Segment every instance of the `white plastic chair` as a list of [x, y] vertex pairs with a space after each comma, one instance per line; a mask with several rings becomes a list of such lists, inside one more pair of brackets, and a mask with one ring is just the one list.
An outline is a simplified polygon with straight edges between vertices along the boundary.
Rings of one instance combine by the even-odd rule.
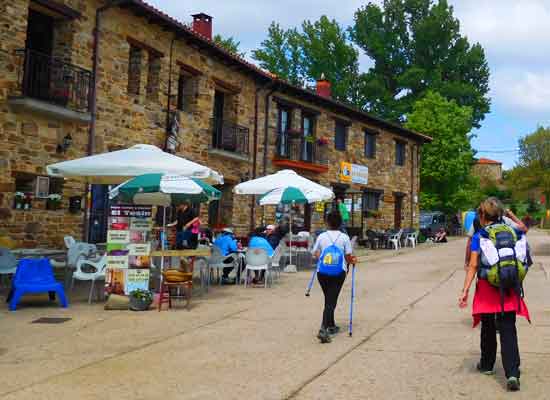
[[417, 239], [417, 231], [409, 233], [406, 236], [406, 243], [407, 245], [410, 243], [412, 248], [414, 248], [416, 247]]
[[274, 251], [274, 252], [271, 258], [271, 262], [270, 267], [275, 273], [277, 280], [280, 278], [281, 270], [280, 264], [280, 260], [284, 252], [284, 244], [280, 243]]
[[392, 235], [388, 238], [388, 241], [394, 246], [395, 250], [399, 250], [400, 246], [400, 242], [403, 230], [399, 230], [398, 232]]
[[[74, 271], [72, 278], [71, 291], [74, 287], [74, 280], [88, 281], [92, 281], [89, 295], [88, 302], [90, 305], [95, 282], [95, 281], [100, 280], [104, 281], [105, 279], [107, 262], [107, 256], [106, 254], [99, 259], [99, 260], [95, 262], [87, 259], [80, 259], [77, 261], [75, 273]], [[83, 266], [87, 266], [92, 268], [87, 268], [83, 269]]]
[[67, 249], [70, 249], [75, 243], [76, 245], [76, 240], [71, 236], [65, 236], [64, 238], [64, 242]]
[[267, 288], [267, 283], [270, 276], [270, 270], [269, 266], [270, 262], [270, 258], [267, 253], [265, 249], [259, 248], [252, 248], [248, 250], [246, 256], [245, 279], [245, 288], [247, 288], [249, 271], [265, 271], [265, 275], [264, 280], [265, 284], [265, 288]]
[[[238, 254], [232, 254], [227, 256], [223, 256], [220, 249], [216, 246], [212, 246], [211, 251], [211, 255], [208, 260], [208, 270], [207, 287], [210, 286], [211, 270], [217, 270], [219, 281], [220, 286], [221, 284], [221, 279], [219, 276], [221, 270], [222, 272], [224, 268], [231, 267], [233, 264], [234, 268], [238, 259]], [[233, 257], [233, 263], [224, 263], [229, 257]]]

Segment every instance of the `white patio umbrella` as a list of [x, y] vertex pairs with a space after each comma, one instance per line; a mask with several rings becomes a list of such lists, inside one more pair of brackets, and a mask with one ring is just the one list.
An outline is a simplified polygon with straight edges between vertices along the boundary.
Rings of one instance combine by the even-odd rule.
[[[297, 204], [310, 203], [330, 200], [334, 198], [334, 194], [332, 190], [328, 188], [301, 176], [292, 170], [283, 170], [276, 173], [241, 183], [234, 188], [235, 194], [256, 195], [263, 195], [259, 201], [260, 205], [293, 204]], [[292, 261], [292, 214], [290, 214], [290, 264]]]
[[209, 183], [218, 184], [223, 184], [223, 176], [210, 168], [183, 158], [165, 152], [156, 146], [144, 144], [137, 144], [127, 149], [104, 153], [49, 165], [46, 170], [49, 175], [70, 178], [82, 179], [91, 184], [118, 184], [133, 177], [149, 173], [162, 173], [183, 175], [188, 177], [202, 179]]

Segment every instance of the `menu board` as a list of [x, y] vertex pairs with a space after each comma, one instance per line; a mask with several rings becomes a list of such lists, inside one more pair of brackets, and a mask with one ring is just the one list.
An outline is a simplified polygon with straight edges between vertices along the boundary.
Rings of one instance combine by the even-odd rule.
[[127, 295], [137, 289], [149, 289], [149, 269], [151, 265], [151, 248], [152, 210], [150, 206], [115, 205], [110, 208], [109, 221], [109, 229], [107, 235], [107, 257], [106, 292], [123, 295]]

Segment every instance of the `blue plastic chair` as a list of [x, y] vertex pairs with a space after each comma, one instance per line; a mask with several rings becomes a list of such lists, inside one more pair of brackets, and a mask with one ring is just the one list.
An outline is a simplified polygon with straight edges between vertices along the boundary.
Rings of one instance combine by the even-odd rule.
[[20, 260], [12, 283], [12, 291], [9, 306], [10, 311], [15, 311], [18, 303], [23, 295], [33, 293], [41, 293], [48, 292], [57, 294], [62, 307], [66, 308], [68, 305], [64, 290], [63, 285], [55, 280], [50, 262], [46, 257], [42, 259], [24, 259]]

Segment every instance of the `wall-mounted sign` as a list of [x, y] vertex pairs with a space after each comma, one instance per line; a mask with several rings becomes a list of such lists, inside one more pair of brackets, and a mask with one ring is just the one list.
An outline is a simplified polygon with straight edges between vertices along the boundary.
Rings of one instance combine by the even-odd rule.
[[340, 162], [340, 172], [339, 177], [341, 182], [346, 183], [355, 183], [364, 185], [368, 184], [368, 167], [363, 165], [354, 164], [347, 162]]

